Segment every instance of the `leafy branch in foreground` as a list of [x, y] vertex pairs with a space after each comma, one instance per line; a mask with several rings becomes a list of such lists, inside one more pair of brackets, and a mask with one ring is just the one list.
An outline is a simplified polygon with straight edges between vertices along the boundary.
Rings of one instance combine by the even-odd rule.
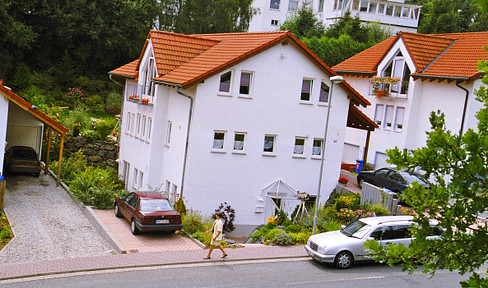
[[[426, 172], [426, 177], [434, 180], [429, 191], [420, 185], [415, 185], [404, 191], [402, 198], [417, 214], [413, 221], [417, 223], [412, 229], [412, 236], [416, 238], [407, 248], [401, 245], [380, 246], [373, 240], [366, 245], [372, 252], [375, 260], [392, 265], [396, 263], [402, 263], [404, 269], [411, 273], [418, 268], [418, 263], [423, 264], [423, 272], [434, 275], [437, 270], [444, 269], [470, 275], [467, 280], [460, 283], [464, 287], [488, 287], [488, 279], [485, 271], [480, 275], [479, 269], [488, 261], [488, 230], [486, 221], [481, 221], [479, 217], [482, 213], [487, 213], [488, 199], [488, 90], [482, 85], [476, 92], [477, 98], [483, 105], [476, 116], [478, 120], [477, 130], [470, 129], [461, 136], [446, 130], [444, 115], [431, 114], [430, 121], [433, 129], [427, 133], [426, 146], [415, 150], [405, 150], [401, 151], [397, 148], [387, 151], [391, 163], [400, 168], [412, 169], [419, 168]], [[430, 221], [437, 221], [439, 226], [443, 228], [442, 239], [427, 239], [432, 232]], [[486, 61], [481, 61], [479, 67], [488, 73], [488, 65]], [[488, 85], [488, 79], [486, 75], [482, 80], [484, 85]]]

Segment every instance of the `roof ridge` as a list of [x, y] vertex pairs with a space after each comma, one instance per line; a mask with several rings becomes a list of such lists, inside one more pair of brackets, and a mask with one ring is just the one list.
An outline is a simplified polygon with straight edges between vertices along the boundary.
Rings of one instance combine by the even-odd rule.
[[459, 40], [455, 39], [440, 53], [423, 69], [422, 70], [420, 73], [422, 73], [424, 72], [429, 68], [445, 53]]

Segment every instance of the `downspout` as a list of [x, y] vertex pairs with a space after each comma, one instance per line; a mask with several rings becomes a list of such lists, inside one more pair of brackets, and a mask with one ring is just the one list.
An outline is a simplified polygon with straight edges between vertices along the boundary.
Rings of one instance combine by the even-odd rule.
[[465, 91], [466, 92], [465, 101], [463, 109], [463, 112], [461, 125], [459, 135], [462, 136], [463, 132], [464, 125], [466, 114], [467, 107], [469, 95], [469, 91], [465, 88], [459, 85], [460, 82], [458, 81], [456, 81], [456, 86]]
[[193, 111], [193, 106], [194, 98], [190, 95], [184, 93], [184, 92], [180, 91], [181, 85], [177, 85], [179, 86], [176, 86], [176, 92], [181, 95], [189, 99], [190, 99], [190, 108], [188, 118], [188, 122], [186, 140], [184, 156], [183, 169], [182, 173], [181, 188], [180, 197], [183, 197], [185, 179], [187, 162], [189, 143], [190, 129]]

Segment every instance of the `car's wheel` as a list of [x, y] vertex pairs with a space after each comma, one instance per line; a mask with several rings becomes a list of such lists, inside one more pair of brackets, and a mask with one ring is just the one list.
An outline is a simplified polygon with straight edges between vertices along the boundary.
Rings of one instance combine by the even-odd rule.
[[114, 213], [115, 211], [115, 216], [119, 218], [122, 216], [121, 211], [120, 213], [119, 205], [117, 204], [115, 204]]
[[131, 221], [131, 231], [133, 235], [137, 235], [141, 232], [137, 229], [135, 221], [133, 218]]
[[334, 263], [337, 268], [344, 269], [350, 268], [352, 266], [354, 261], [353, 256], [350, 252], [346, 251], [341, 251], [341, 252], [337, 254], [335, 259]]
[[363, 187], [364, 179], [360, 178], [358, 182], [359, 187], [362, 189]]

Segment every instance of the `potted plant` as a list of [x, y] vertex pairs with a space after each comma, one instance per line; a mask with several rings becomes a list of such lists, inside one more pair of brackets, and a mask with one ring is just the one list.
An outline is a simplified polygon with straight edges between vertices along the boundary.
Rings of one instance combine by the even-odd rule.
[[379, 98], [385, 97], [389, 97], [390, 95], [390, 86], [393, 85], [398, 84], [400, 80], [400, 77], [396, 77], [388, 76], [384, 77], [378, 76], [374, 76], [370, 81], [370, 82], [373, 87], [373, 93]]
[[348, 179], [344, 177], [340, 177], [338, 181], [340, 184], [347, 185], [348, 181], [349, 181]]

